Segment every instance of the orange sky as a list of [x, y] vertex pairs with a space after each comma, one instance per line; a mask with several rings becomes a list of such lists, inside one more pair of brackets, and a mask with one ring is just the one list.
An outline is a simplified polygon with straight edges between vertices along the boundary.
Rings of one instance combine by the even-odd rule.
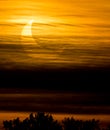
[[[20, 26], [19, 24], [26, 24], [31, 18], [35, 19], [35, 23], [54, 24], [56, 25], [56, 27], [47, 29], [49, 27], [45, 26], [43, 29], [44, 33], [40, 32], [40, 28], [42, 32], [42, 29], [40, 26], [39, 33], [40, 35], [45, 35], [45, 31], [49, 34], [58, 33], [64, 35], [89, 35], [94, 35], [95, 32], [95, 35], [107, 35], [107, 37], [110, 33], [106, 32], [106, 28], [97, 28], [97, 24], [99, 26], [109, 26], [110, 14], [110, 2], [107, 0], [102, 0], [98, 1], [94, 0], [78, 0], [80, 1], [74, 0], [60, 0], [62, 1], [54, 0], [37, 0], [39, 1], [33, 0], [14, 0], [16, 1], [10, 0], [6, 0], [8, 1], [0, 1], [1, 6], [0, 17], [0, 23], [2, 24], [6, 24], [7, 26], [1, 26], [0, 28], [5, 31], [0, 32], [0, 34], [15, 34], [20, 35], [20, 30], [22, 29], [22, 25]], [[62, 25], [62, 23], [66, 25], [67, 24], [74, 25], [72, 26], [66, 26]], [[17, 27], [12, 27], [17, 23], [19, 25], [15, 25]], [[8, 27], [7, 23], [11, 25]], [[89, 24], [93, 26], [89, 27]], [[102, 30], [103, 31], [105, 32], [103, 34]], [[34, 28], [36, 29], [37, 28], [33, 27]]]
[[[46, 63], [50, 63], [54, 64], [59, 63], [63, 64], [64, 63], [69, 64], [80, 65], [85, 64], [90, 66], [106, 64], [109, 64], [109, 60], [110, 54], [109, 55], [110, 40], [109, 35], [110, 37], [110, 1], [108, 0], [59, 0], [19, 0], [2, 0], [0, 3], [1, 7], [0, 8], [0, 31], [0, 38], [2, 42], [1, 44], [8, 44], [21, 45], [24, 49], [26, 53], [30, 58], [24, 58], [25, 56], [23, 54], [17, 55], [17, 52], [12, 59], [12, 54], [7, 54], [3, 49], [1, 55], [9, 60], [14, 60], [14, 62], [20, 62], [20, 64], [25, 63], [35, 64]], [[29, 49], [26, 45], [27, 40], [21, 40], [21, 35], [25, 26], [29, 23], [30, 20], [33, 20], [31, 31], [32, 31], [32, 36], [36, 43], [41, 43], [34, 46], [34, 44], [30, 44], [33, 46], [30, 48]], [[32, 39], [27, 42], [31, 43], [33, 40]], [[37, 57], [37, 62], [36, 60]]]

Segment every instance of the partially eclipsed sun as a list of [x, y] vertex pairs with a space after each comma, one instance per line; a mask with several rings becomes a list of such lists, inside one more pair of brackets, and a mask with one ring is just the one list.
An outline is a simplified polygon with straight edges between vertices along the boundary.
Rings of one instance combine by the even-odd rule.
[[23, 44], [27, 45], [25, 44], [32, 45], [36, 45], [36, 42], [34, 38], [33, 39], [32, 28], [32, 24], [34, 20], [29, 20], [25, 26], [23, 28], [21, 34], [22, 44]]
[[30, 20], [24, 27], [21, 33], [22, 36], [31, 36], [32, 38], [32, 24], [34, 20]]

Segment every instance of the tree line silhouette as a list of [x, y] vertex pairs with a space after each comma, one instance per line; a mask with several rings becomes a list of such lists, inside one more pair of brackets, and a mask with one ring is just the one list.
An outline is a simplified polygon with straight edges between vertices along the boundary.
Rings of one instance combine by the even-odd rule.
[[51, 114], [43, 112], [38, 112], [34, 114], [32, 113], [30, 113], [29, 117], [25, 118], [24, 120], [20, 120], [19, 117], [16, 118], [12, 120], [4, 120], [3, 122], [3, 126], [5, 129], [6, 130], [110, 130], [110, 125], [105, 128], [101, 128], [100, 125], [100, 121], [95, 119], [87, 120], [77, 120], [72, 117], [70, 117], [64, 118], [60, 123], [57, 119], [56, 121]]

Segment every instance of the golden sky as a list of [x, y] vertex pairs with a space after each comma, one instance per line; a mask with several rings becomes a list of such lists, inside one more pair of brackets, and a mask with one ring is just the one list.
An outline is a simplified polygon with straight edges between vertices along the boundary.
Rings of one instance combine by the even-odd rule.
[[[56, 27], [49, 30], [46, 28], [49, 28], [45, 26], [46, 33], [52, 34], [51, 33], [53, 32], [58, 34], [59, 33], [63, 35], [65, 34], [68, 35], [79, 35], [83, 34], [84, 35], [88, 35], [88, 30], [90, 35], [94, 35], [94, 32], [97, 36], [100, 32], [101, 35], [110, 35], [106, 31], [106, 29], [104, 33], [102, 32], [104, 28], [103, 26], [107, 27], [110, 26], [109, 24], [110, 16], [110, 4], [109, 0], [60, 0], [62, 1], [54, 0], [14, 0], [16, 1], [10, 0], [6, 0], [4, 1], [0, 1], [0, 6], [1, 4], [0, 11], [0, 23], [3, 24], [10, 24], [11, 27], [2, 26], [3, 30], [0, 34], [15, 34], [16, 31], [16, 34], [20, 35], [20, 31], [21, 29], [19, 24], [26, 24], [30, 19], [34, 19], [35, 23], [48, 24], [56, 25]], [[39, 31], [40, 36], [42, 32]], [[102, 27], [103, 28], [99, 28], [97, 27]], [[13, 27], [16, 26], [18, 27]], [[41, 26], [39, 30], [40, 30]]]
[[[31, 64], [33, 63], [36, 64], [36, 57], [37, 59], [37, 64], [44, 63], [49, 63], [53, 64], [58, 63], [64, 63], [68, 64], [81, 65], [85, 64], [90, 66], [99, 65], [99, 66], [103, 64], [108, 65], [110, 58], [109, 50], [110, 46], [110, 37], [109, 39], [110, 33], [110, 1], [108, 0], [59, 0], [2, 0], [0, 3], [0, 40], [2, 45], [8, 44], [19, 45], [23, 47], [23, 51], [26, 50], [25, 53], [30, 57], [26, 62], [23, 52], [17, 55], [17, 52], [12, 51], [17, 56], [10, 58], [12, 54], [6, 53], [3, 48], [1, 54], [5, 60], [7, 59], [21, 64], [27, 62]], [[22, 36], [23, 28], [28, 24], [30, 20], [34, 20], [33, 21], [31, 28], [33, 38], [25, 40], [21, 38]], [[29, 49], [26, 45], [27, 40], [32, 45]], [[34, 42], [37, 43], [34, 47]]]

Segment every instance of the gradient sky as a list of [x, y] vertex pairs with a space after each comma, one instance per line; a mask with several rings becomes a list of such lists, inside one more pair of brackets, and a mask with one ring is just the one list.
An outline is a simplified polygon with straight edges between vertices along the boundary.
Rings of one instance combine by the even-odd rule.
[[[90, 66], [109, 66], [110, 64], [110, 4], [109, 0], [61, 0], [60, 1], [56, 0], [13, 0], [2, 0], [0, 3], [1, 6], [0, 9], [0, 63], [1, 67], [8, 68], [21, 67], [28, 66], [26, 67], [33, 66], [40, 66], [44, 65], [55, 66], [55, 67], [60, 66]], [[30, 39], [29, 37], [25, 38], [21, 35], [24, 27], [30, 20], [34, 20], [32, 24], [32, 33], [33, 35]]]

